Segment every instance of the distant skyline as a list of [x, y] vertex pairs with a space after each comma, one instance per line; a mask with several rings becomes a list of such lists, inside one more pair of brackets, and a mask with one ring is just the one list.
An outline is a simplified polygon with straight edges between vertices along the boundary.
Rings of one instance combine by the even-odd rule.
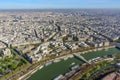
[[0, 3], [0, 9], [43, 9], [46, 8], [44, 9], [48, 8], [47, 9], [51, 8], [49, 9], [54, 8], [54, 9], [57, 8], [120, 8], [120, 0], [1, 0]]

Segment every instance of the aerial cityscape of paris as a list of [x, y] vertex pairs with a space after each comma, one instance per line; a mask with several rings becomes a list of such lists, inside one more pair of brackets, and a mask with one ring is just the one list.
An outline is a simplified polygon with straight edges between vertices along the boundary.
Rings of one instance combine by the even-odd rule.
[[120, 0], [1, 0], [0, 3], [0, 80], [120, 80]]

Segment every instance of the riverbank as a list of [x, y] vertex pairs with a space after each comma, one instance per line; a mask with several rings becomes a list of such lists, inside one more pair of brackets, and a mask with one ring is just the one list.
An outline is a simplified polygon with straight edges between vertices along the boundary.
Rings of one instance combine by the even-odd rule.
[[[109, 47], [109, 48], [107, 47], [106, 49], [109, 49], [109, 48], [114, 48], [114, 47]], [[116, 52], [112, 52], [112, 54]], [[59, 58], [56, 59], [59, 60]], [[103, 50], [103, 48], [101, 50]], [[111, 50], [114, 51], [114, 50]], [[105, 50], [105, 48], [104, 49]], [[90, 51], [91, 52], [91, 50]], [[108, 50], [108, 51], [110, 51]], [[115, 51], [117, 51], [115, 50]], [[100, 50], [100, 49], [99, 49]], [[107, 50], [106, 50], [107, 51]], [[96, 51], [97, 52], [97, 51]], [[89, 54], [89, 53], [88, 54]], [[83, 54], [84, 55], [84, 54]]]
[[[31, 74], [32, 75], [37, 71], [45, 67], [45, 63], [44, 65], [40, 65], [34, 69], [29, 71], [28, 73], [20, 77], [18, 80], [23, 80], [24, 79], [25, 80], [29, 78], [30, 76], [31, 78]], [[56, 63], [57, 63], [63, 60], [66, 60], [70, 58], [73, 58], [73, 55], [72, 54], [68, 54], [70, 55], [60, 57], [49, 61], [46, 63], [51, 62], [53, 63], [51, 64]], [[49, 66], [49, 65], [48, 64], [48, 66]]]

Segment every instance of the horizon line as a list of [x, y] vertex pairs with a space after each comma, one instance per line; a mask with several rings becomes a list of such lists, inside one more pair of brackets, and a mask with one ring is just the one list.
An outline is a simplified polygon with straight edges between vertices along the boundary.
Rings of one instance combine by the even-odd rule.
[[40, 10], [45, 9], [120, 9], [120, 8], [7, 8], [3, 9], [1, 8], [0, 10], [38, 10], [42, 9]]

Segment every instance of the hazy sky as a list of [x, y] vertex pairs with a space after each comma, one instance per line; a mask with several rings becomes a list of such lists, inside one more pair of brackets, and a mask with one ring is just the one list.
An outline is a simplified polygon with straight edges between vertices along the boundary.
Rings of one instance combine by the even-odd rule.
[[120, 0], [0, 0], [0, 9], [18, 9], [29, 8], [27, 9], [32, 8], [30, 9], [39, 8], [120, 8]]

